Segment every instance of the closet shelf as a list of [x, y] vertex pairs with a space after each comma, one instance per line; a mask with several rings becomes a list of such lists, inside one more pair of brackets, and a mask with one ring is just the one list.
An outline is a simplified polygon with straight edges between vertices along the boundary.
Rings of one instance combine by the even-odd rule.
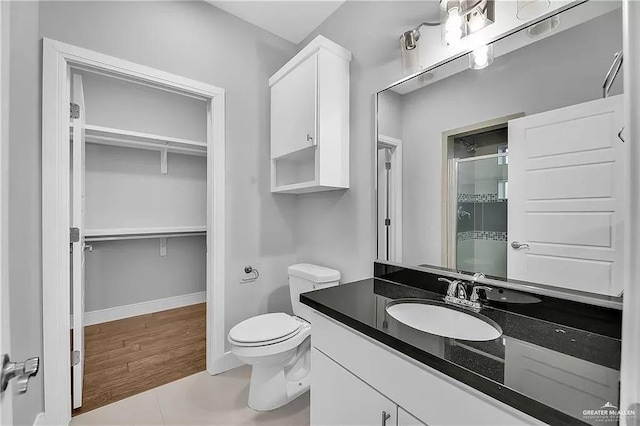
[[85, 233], [85, 241], [90, 242], [141, 239], [164, 238], [205, 235], [207, 226], [190, 226], [188, 227], [171, 227], [149, 228], [120, 228], [98, 229], [87, 229]]
[[207, 143], [199, 141], [164, 136], [119, 129], [87, 124], [85, 126], [85, 142], [90, 143], [133, 148], [169, 152], [190, 155], [203, 156], [207, 156]]

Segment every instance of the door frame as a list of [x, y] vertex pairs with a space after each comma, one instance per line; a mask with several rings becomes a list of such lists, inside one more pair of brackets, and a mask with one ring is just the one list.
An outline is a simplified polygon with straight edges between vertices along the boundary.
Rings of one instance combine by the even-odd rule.
[[[629, 164], [630, 186], [628, 218], [640, 218], [640, 145], [640, 119], [640, 77], [640, 29], [637, 24], [640, 20], [640, 2], [625, 0], [623, 4], [623, 41], [624, 59], [623, 63], [624, 79], [625, 128], [621, 135], [629, 144], [630, 160]], [[640, 265], [629, 260], [640, 257], [640, 220], [630, 220], [628, 233], [630, 237], [629, 251], [625, 262], [628, 266], [628, 277], [624, 283], [621, 362], [620, 410], [635, 410], [636, 416], [640, 416], [640, 315], [638, 308], [640, 304]], [[635, 423], [629, 420], [628, 424], [637, 424], [637, 417]]]
[[[10, 353], [11, 346], [10, 325], [10, 311], [9, 288], [8, 263], [8, 167], [9, 141], [9, 70], [10, 48], [9, 39], [10, 35], [9, 2], [0, 2], [0, 305], [0, 331], [1, 353]], [[13, 425], [13, 401], [12, 384], [0, 397], [0, 425]]]
[[225, 352], [224, 295], [225, 285], [225, 90], [217, 87], [138, 64], [43, 37], [42, 148], [42, 214], [43, 302], [44, 390], [45, 424], [68, 424], [71, 418], [70, 311], [70, 261], [69, 257], [70, 197], [69, 89], [72, 68], [89, 70], [106, 73], [110, 76], [197, 98], [207, 102], [207, 141], [208, 145], [207, 166], [207, 263], [206, 358], [207, 372], [216, 374], [239, 365], [230, 352]]
[[456, 185], [457, 171], [455, 168], [454, 153], [454, 139], [460, 137], [467, 136], [472, 134], [494, 130], [508, 126], [508, 121], [525, 116], [524, 112], [520, 112], [480, 122], [449, 130], [442, 132], [442, 163], [441, 186], [441, 236], [442, 256], [441, 258], [442, 264], [450, 268], [456, 269], [456, 258], [455, 235], [451, 233], [452, 228], [455, 233], [456, 225], [454, 215], [457, 204], [457, 200], [452, 200], [451, 193], [452, 187], [457, 191]]
[[[386, 257], [394, 259], [391, 261], [402, 263], [402, 235], [403, 229], [402, 225], [403, 213], [402, 207], [403, 203], [402, 180], [403, 173], [402, 169], [403, 165], [403, 161], [402, 140], [384, 135], [379, 135], [376, 151], [377, 156], [381, 149], [388, 148], [391, 150], [391, 160], [392, 165], [390, 174], [390, 210], [394, 225], [391, 229], [391, 236], [389, 244], [390, 251]], [[377, 249], [379, 254], [380, 247]], [[380, 208], [377, 204], [376, 208]], [[380, 257], [378, 253], [377, 257]]]

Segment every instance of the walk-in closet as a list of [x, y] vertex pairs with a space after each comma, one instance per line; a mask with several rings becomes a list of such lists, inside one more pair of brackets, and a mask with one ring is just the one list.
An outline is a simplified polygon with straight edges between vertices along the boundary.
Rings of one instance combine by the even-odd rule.
[[70, 90], [71, 181], [70, 185], [72, 264], [72, 397], [74, 413], [84, 412], [205, 369], [206, 357], [207, 209], [208, 164], [207, 160], [208, 104], [205, 100], [87, 68], [71, 70]]

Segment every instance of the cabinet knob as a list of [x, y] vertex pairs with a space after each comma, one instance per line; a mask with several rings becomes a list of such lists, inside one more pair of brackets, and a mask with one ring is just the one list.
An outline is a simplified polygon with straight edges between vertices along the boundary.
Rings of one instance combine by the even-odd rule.
[[310, 143], [315, 146], [316, 144], [314, 138], [314, 137], [309, 134], [307, 134], [306, 137], [308, 142], [312, 142]]
[[386, 423], [388, 419], [389, 419], [391, 415], [385, 411], [382, 411], [381, 416], [381, 424], [382, 426], [386, 426]]

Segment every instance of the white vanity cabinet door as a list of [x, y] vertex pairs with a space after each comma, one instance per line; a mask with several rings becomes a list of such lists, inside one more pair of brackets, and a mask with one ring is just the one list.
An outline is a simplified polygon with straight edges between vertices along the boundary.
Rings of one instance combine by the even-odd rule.
[[352, 425], [383, 426], [397, 426], [397, 406], [377, 391], [322, 353], [316, 349], [312, 349], [312, 363], [313, 367], [311, 391], [311, 426], [345, 426]]
[[[575, 417], [581, 418], [583, 410], [597, 409], [608, 403], [616, 403], [619, 399], [619, 373], [615, 370], [515, 339], [506, 337], [504, 381], [505, 385], [518, 391], [525, 392], [532, 397], [552, 407], [568, 412]], [[591, 423], [597, 423], [598, 421], [585, 420]]]
[[[480, 392], [408, 357], [315, 311], [312, 317], [313, 331], [313, 350], [327, 357], [380, 394], [407, 410], [420, 421], [428, 425], [520, 426], [540, 425], [544, 423]], [[323, 384], [330, 380], [313, 357], [313, 376], [311, 404], [312, 420], [314, 413], [314, 404], [326, 407], [321, 400], [328, 398], [339, 400], [351, 398], [351, 394], [342, 383], [329, 385], [325, 391], [316, 390]], [[387, 426], [395, 424], [388, 421]], [[380, 424], [376, 422], [364, 424]]]
[[422, 422], [407, 412], [402, 408], [398, 406], [398, 417], [397, 426], [428, 426], [426, 423]]
[[275, 159], [296, 152], [314, 145], [316, 138], [317, 72], [318, 55], [316, 54], [307, 59], [291, 71], [271, 88], [271, 158]]

